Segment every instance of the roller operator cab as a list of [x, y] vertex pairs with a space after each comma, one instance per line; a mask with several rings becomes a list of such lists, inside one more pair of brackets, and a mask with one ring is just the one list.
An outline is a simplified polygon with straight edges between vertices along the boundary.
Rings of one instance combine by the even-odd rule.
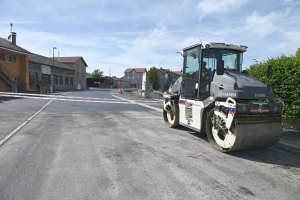
[[[163, 114], [165, 122], [169, 127], [174, 127], [182, 125], [197, 131], [206, 133], [210, 143], [218, 150], [224, 152], [266, 147], [276, 144], [280, 139], [282, 132], [281, 116], [283, 111], [284, 104], [281, 100], [274, 98], [274, 94], [267, 85], [248, 75], [246, 71], [242, 69], [243, 57], [243, 53], [247, 51], [247, 46], [219, 43], [208, 42], [206, 43], [198, 44], [182, 49], [181, 54], [183, 57], [183, 75], [170, 87], [168, 92], [164, 93], [164, 107]], [[268, 73], [270, 79], [272, 75], [272, 67], [269, 66]]]

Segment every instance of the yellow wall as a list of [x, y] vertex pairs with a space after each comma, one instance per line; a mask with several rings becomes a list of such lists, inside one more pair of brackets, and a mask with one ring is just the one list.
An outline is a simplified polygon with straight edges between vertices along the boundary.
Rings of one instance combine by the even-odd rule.
[[[0, 50], [0, 53], [5, 56], [3, 57], [5, 58], [4, 61], [0, 61], [1, 62], [1, 66], [4, 66], [4, 69], [2, 71], [7, 75], [9, 75], [9, 77], [13, 82], [15, 77], [19, 78], [18, 79], [18, 83], [24, 87], [21, 89], [28, 90], [30, 85], [29, 82], [29, 60], [27, 55], [22, 55], [11, 52]], [[7, 87], [0, 79], [1, 84], [0, 85], [0, 91], [2, 91], [6, 90], [5, 87], [7, 88]], [[8, 56], [15, 56], [15, 63], [8, 62]], [[9, 74], [6, 72], [9, 71]]]
[[11, 88], [10, 88], [4, 83], [0, 80], [0, 92], [11, 92]]

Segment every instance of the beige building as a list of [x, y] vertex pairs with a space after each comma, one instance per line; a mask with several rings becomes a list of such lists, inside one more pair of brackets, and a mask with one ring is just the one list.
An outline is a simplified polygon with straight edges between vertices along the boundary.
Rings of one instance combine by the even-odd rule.
[[128, 68], [124, 71], [124, 75], [123, 79], [131, 81], [130, 82], [130, 87], [133, 88], [142, 88], [142, 81], [143, 73], [148, 71], [145, 69], [147, 68]]
[[86, 85], [86, 69], [88, 66], [83, 58], [84, 57], [78, 56], [76, 57], [65, 57], [55, 58], [59, 61], [64, 64], [68, 66], [72, 69], [75, 70], [74, 84], [76, 89], [80, 90], [84, 90], [87, 88]]

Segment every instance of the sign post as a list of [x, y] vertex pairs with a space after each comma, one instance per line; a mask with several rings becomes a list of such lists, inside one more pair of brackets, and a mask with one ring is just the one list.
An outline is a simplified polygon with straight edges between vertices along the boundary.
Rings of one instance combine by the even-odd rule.
[[147, 79], [147, 72], [143, 72], [142, 83], [142, 96], [146, 98], [149, 98], [148, 88]]

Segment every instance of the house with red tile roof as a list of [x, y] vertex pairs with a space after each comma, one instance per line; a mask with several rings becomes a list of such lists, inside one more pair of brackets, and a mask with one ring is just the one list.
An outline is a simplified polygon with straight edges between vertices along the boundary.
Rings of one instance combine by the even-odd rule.
[[164, 90], [168, 88], [172, 84], [182, 75], [182, 71], [172, 71], [168, 69], [158, 68], [160, 69], [157, 69], [158, 76], [159, 80], [160, 90]]
[[130, 88], [130, 81], [123, 78], [118, 78], [114, 76], [111, 77], [107, 76], [104, 78], [106, 79], [106, 83], [110, 83], [111, 84], [113, 88]]
[[68, 66], [75, 71], [74, 83], [76, 88], [77, 89], [79, 90], [86, 89], [86, 69], [88, 66], [82, 56], [76, 56], [72, 57], [56, 57], [57, 60], [62, 63]]
[[75, 75], [75, 70], [68, 66], [52, 58], [47, 57], [35, 54], [29, 57], [30, 71], [30, 90], [38, 90], [39, 83], [44, 83], [45, 92], [51, 92], [51, 90], [55, 91], [60, 90], [75, 90], [76, 88], [74, 83]]
[[169, 86], [175, 82], [178, 78], [182, 76], [182, 71], [169, 71], [168, 76], [168, 82], [167, 80], [168, 86]]
[[147, 68], [127, 68], [124, 72], [124, 79], [129, 80], [130, 82], [130, 87], [133, 88], [142, 88], [142, 81], [143, 73], [148, 71], [145, 69]]
[[171, 71], [172, 73], [178, 76], [176, 79], [177, 80], [181, 75], [182, 77], [183, 72], [182, 74], [182, 71]]

